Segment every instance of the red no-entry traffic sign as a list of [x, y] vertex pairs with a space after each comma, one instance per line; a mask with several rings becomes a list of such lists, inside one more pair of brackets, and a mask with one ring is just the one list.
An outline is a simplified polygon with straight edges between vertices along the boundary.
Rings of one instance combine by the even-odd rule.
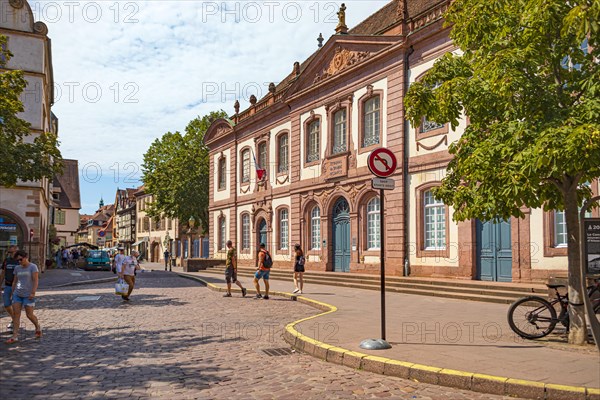
[[391, 176], [395, 171], [397, 167], [397, 160], [393, 152], [386, 148], [377, 148], [370, 153], [368, 159], [368, 166], [370, 171], [375, 175], [379, 177], [385, 178]]

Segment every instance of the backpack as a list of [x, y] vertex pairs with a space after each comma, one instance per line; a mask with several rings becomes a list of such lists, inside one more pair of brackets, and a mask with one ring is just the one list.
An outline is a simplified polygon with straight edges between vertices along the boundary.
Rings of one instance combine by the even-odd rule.
[[305, 264], [305, 258], [302, 254], [302, 257], [301, 255], [298, 261], [298, 265], [300, 266], [304, 266]]
[[263, 262], [263, 266], [266, 268], [271, 268], [273, 264], [272, 258], [271, 257], [268, 251], [265, 251], [265, 256]]

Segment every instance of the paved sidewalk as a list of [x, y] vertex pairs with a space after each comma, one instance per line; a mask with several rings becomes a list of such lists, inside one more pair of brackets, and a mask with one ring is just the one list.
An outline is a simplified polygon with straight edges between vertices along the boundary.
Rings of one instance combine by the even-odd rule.
[[[338, 307], [337, 312], [298, 324], [296, 328], [301, 333], [324, 343], [367, 354], [436, 367], [554, 384], [600, 388], [600, 364], [598, 354], [592, 345], [577, 348], [565, 344], [564, 334], [554, 334], [542, 341], [526, 341], [515, 335], [509, 327], [506, 318], [507, 306], [495, 304], [391, 293], [387, 293], [387, 339], [393, 346], [390, 350], [370, 351], [361, 349], [359, 345], [362, 340], [381, 337], [380, 308], [380, 292], [321, 285], [313, 285], [306, 288], [303, 296]], [[199, 272], [190, 274], [223, 287], [225, 281], [213, 273]], [[289, 292], [294, 289], [291, 283], [271, 280], [271, 290]], [[245, 286], [252, 287], [251, 279], [243, 277], [242, 281]]]
[[40, 274], [39, 285], [39, 290], [44, 290], [62, 285], [82, 283], [91, 281], [100, 280], [115, 279], [116, 275], [109, 271], [86, 271], [77, 268], [75, 269], [50, 269], [45, 271], [44, 274]]

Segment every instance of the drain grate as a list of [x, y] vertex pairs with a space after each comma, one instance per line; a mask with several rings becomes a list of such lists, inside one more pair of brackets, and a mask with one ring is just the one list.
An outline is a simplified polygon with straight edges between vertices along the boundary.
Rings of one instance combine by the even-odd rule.
[[292, 349], [288, 348], [274, 348], [272, 349], [263, 349], [262, 351], [269, 356], [285, 356], [293, 354]]

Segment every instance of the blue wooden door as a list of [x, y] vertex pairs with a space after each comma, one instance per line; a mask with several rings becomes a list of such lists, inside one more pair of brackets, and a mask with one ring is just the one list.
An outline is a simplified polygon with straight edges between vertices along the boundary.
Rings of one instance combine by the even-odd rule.
[[512, 259], [511, 228], [510, 221], [499, 221], [501, 222], [487, 221], [483, 222], [478, 220], [477, 223], [477, 279], [491, 281], [512, 282]]
[[332, 223], [333, 227], [333, 259], [334, 261], [333, 270], [340, 272], [349, 272], [350, 268], [350, 219], [348, 202], [344, 198], [340, 198], [335, 204], [333, 212], [333, 219]]
[[262, 218], [259, 224], [259, 242], [258, 244], [264, 243], [265, 244], [267, 249], [268, 249], [267, 236], [267, 224], [265, 220], [263, 219]]

